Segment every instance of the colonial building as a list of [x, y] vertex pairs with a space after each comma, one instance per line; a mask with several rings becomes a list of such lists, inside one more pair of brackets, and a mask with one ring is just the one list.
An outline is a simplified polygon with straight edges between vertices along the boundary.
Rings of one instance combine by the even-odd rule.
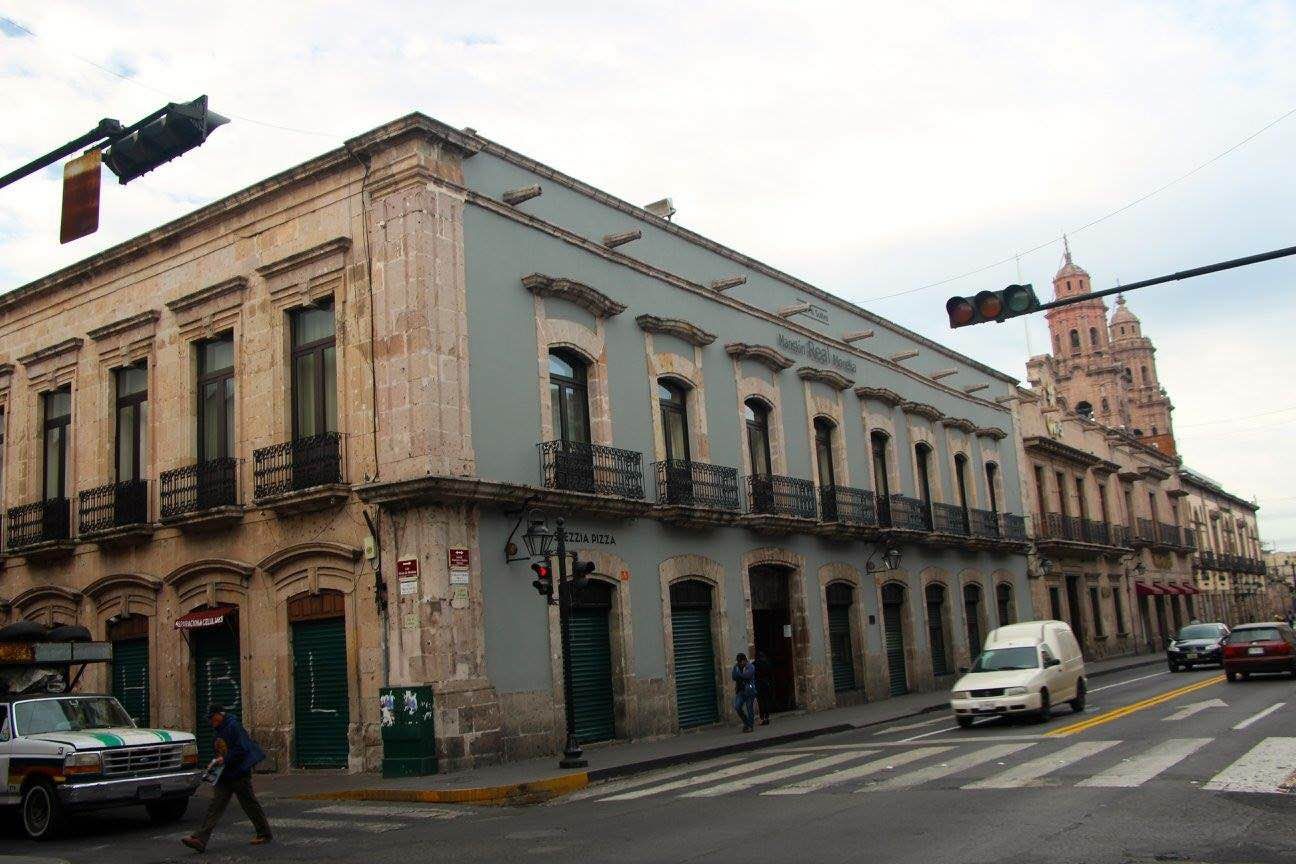
[[1198, 555], [1194, 563], [1201, 584], [1208, 585], [1227, 598], [1227, 606], [1222, 610], [1228, 621], [1267, 619], [1286, 614], [1284, 609], [1274, 609], [1267, 592], [1266, 568], [1262, 553], [1256, 516], [1259, 506], [1227, 491], [1214, 481], [1185, 468], [1181, 473], [1182, 484], [1189, 494], [1186, 501], [1190, 529], [1195, 535]]
[[515, 546], [530, 514], [565, 518], [569, 547], [597, 569], [572, 610], [573, 696], [581, 740], [629, 739], [726, 721], [727, 664], [738, 650], [770, 658], [778, 708], [818, 709], [948, 684], [991, 628], [1026, 613], [1026, 539], [1008, 377], [669, 220], [668, 203], [639, 208], [486, 139], [413, 114], [150, 232], [0, 297], [0, 399], [5, 517], [0, 592], [8, 618], [83, 624], [116, 643], [116, 664], [103, 680], [142, 720], [192, 728], [209, 701], [234, 705], [280, 766], [374, 767], [380, 755], [380, 686], [431, 685], [437, 748], [443, 770], [556, 751], [561, 746], [564, 710], [558, 612], [537, 594]]

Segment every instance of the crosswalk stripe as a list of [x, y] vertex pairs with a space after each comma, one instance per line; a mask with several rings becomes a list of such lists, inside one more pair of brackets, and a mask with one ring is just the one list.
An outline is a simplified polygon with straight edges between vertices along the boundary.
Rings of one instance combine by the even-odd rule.
[[744, 774], [753, 773], [778, 764], [799, 758], [798, 754], [786, 754], [767, 758], [704, 774], [690, 777], [633, 791], [618, 794], [598, 799], [601, 802], [631, 800], [726, 779]]
[[1102, 741], [1080, 742], [1049, 755], [1034, 759], [982, 780], [963, 786], [962, 789], [998, 789], [1019, 788], [1038, 784], [1041, 779], [1050, 773], [1115, 746], [1122, 742], [1114, 740]]
[[1238, 723], [1231, 728], [1235, 731], [1239, 731], [1245, 729], [1285, 706], [1286, 702], [1279, 702]]
[[836, 784], [866, 777], [884, 770], [912, 762], [950, 750], [950, 746], [917, 748], [909, 751], [889, 754], [882, 758], [849, 768], [843, 769], [803, 781], [763, 792], [762, 795], [801, 795]]
[[1081, 787], [1137, 787], [1173, 766], [1213, 740], [1209, 738], [1184, 738], [1168, 740], [1105, 771], [1077, 783]]
[[701, 797], [713, 797], [751, 788], [755, 786], [821, 770], [868, 755], [875, 751], [854, 751], [834, 754], [795, 765], [734, 780], [684, 794], [684, 798]]
[[406, 827], [405, 823], [393, 822], [330, 819], [274, 818], [271, 824], [272, 829], [287, 828], [298, 828], [314, 830], [326, 830], [359, 831], [369, 833], [381, 833]]
[[1271, 737], [1265, 739], [1206, 783], [1203, 788], [1214, 791], [1232, 791], [1274, 793], [1282, 792], [1284, 784], [1296, 771], [1296, 737]]
[[416, 806], [372, 805], [330, 805], [305, 811], [311, 814], [336, 815], [340, 816], [393, 817], [412, 819], [452, 819], [469, 814], [473, 811]]
[[648, 785], [653, 785], [672, 778], [696, 772], [703, 768], [714, 769], [737, 762], [740, 756], [730, 756], [711, 760], [703, 764], [691, 763], [667, 770], [655, 771], [643, 776], [611, 781], [587, 788], [565, 796], [563, 800], [569, 802], [594, 798], [603, 798], [604, 796]]
[[869, 783], [855, 791], [860, 792], [887, 791], [904, 788], [909, 788], [959, 773], [963, 771], [1007, 756], [1032, 746], [1034, 743], [1015, 743], [990, 746], [939, 764], [916, 770], [885, 779]]

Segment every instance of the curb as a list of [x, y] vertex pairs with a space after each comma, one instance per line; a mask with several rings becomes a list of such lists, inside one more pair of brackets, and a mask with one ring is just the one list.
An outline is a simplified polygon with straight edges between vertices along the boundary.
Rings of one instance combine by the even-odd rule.
[[[817, 737], [872, 727], [948, 709], [948, 700], [899, 714], [859, 723], [840, 723], [768, 737], [718, 746], [582, 772], [576, 772], [530, 781], [492, 786], [436, 790], [402, 789], [357, 789], [292, 796], [300, 800], [331, 800], [376, 801], [435, 804], [525, 805], [540, 803], [584, 788], [594, 783], [627, 777], [655, 770], [793, 743]], [[1164, 664], [1164, 657], [1146, 657], [1092, 673], [1087, 677], [1094, 678], [1139, 668]]]

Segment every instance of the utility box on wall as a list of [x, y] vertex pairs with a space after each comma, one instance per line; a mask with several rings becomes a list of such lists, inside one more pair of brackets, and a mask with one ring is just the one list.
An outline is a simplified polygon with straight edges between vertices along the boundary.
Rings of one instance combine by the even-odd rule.
[[382, 773], [383, 777], [401, 777], [431, 774], [437, 771], [432, 688], [428, 686], [380, 688], [380, 711], [383, 748]]

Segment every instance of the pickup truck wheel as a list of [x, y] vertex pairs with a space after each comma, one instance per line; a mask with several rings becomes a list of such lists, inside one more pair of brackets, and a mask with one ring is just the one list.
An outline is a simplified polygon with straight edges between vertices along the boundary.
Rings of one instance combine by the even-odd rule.
[[44, 779], [36, 779], [24, 788], [21, 799], [21, 817], [25, 833], [32, 839], [38, 841], [50, 840], [56, 836], [61, 828], [63, 809], [51, 783]]
[[184, 798], [163, 800], [146, 804], [145, 808], [150, 818], [154, 823], [161, 824], [172, 823], [180, 820], [185, 815], [190, 799], [186, 797]]

